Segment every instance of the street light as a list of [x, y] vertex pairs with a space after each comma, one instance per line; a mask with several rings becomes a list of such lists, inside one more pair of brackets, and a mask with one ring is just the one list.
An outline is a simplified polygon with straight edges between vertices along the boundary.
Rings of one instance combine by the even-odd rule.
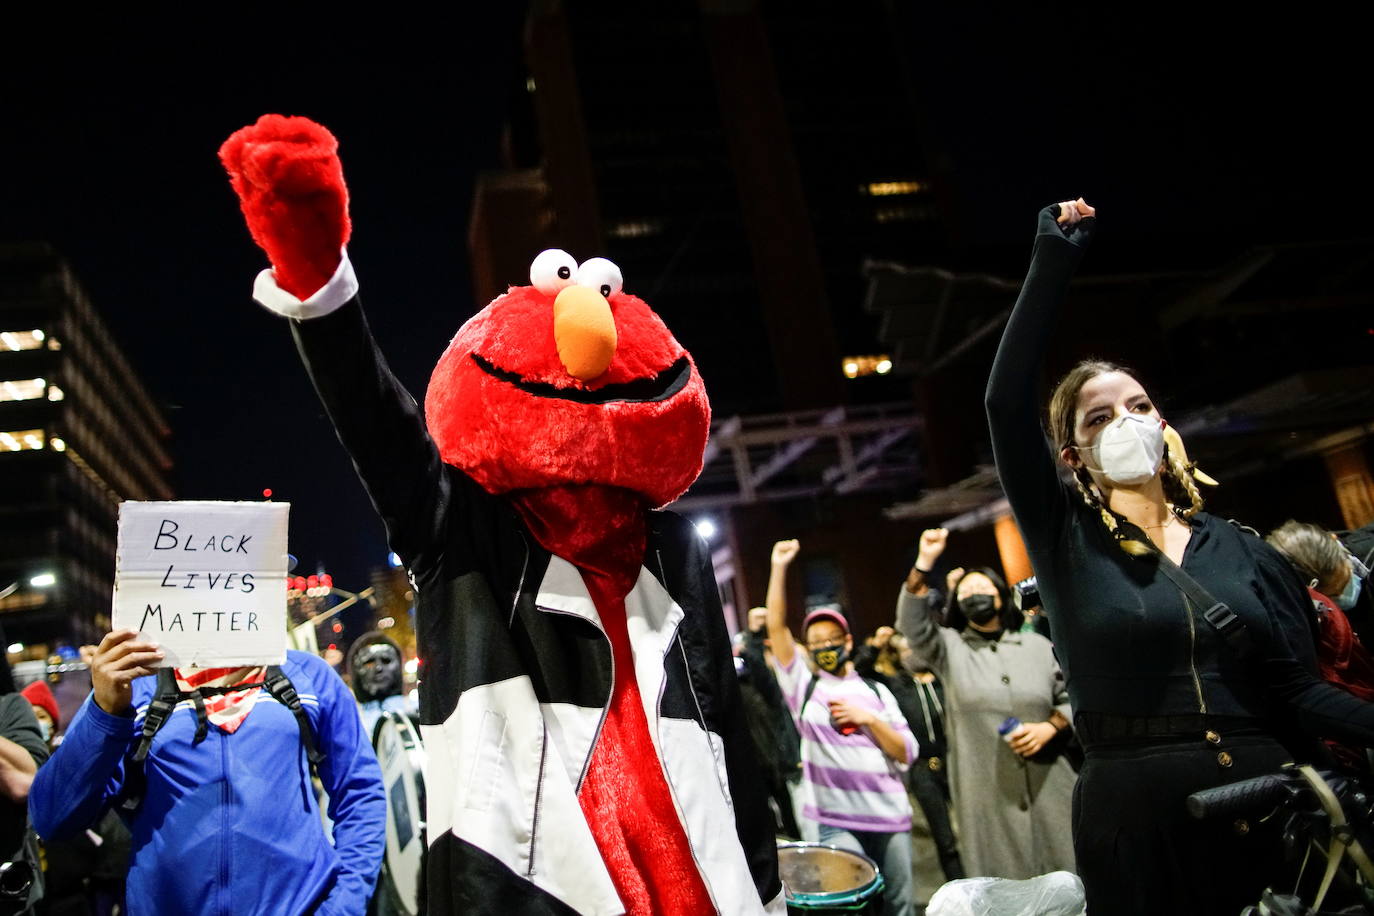
[[29, 581], [29, 586], [37, 588], [44, 588], [52, 586], [56, 583], [56, 575], [50, 572], [45, 572], [32, 577]]

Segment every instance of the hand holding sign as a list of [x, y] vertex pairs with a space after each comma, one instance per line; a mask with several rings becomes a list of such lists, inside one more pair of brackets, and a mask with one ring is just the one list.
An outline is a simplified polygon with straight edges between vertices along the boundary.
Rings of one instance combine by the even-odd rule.
[[165, 665], [209, 667], [283, 663], [286, 645], [286, 541], [289, 504], [197, 501], [121, 503], [114, 609], [114, 627], [134, 630], [145, 642], [155, 642], [165, 653]]
[[125, 629], [107, 634], [96, 649], [89, 666], [95, 702], [104, 711], [113, 715], [125, 715], [131, 703], [130, 683], [134, 678], [154, 674], [156, 666], [162, 661], [164, 654], [155, 643], [139, 639], [136, 631]]

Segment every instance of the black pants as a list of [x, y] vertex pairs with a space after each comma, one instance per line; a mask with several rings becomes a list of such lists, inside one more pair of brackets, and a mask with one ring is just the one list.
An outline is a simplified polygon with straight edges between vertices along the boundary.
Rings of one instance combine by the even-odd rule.
[[[937, 853], [946, 880], [957, 880], [965, 877], [950, 817], [949, 806], [950, 794], [944, 760], [940, 758], [919, 758], [909, 768], [909, 788], [924, 813]], [[937, 761], [937, 769], [932, 770], [929, 763], [933, 759]]]
[[1201, 737], [1150, 739], [1148, 743], [1089, 746], [1073, 799], [1073, 838], [1079, 875], [1086, 886], [1088, 916], [1183, 914], [1234, 916], [1245, 906], [1256, 903], [1265, 887], [1285, 873], [1278, 825], [1247, 822], [1243, 836], [1230, 817], [1219, 823], [1193, 820], [1185, 810], [1185, 798], [1193, 792], [1276, 771], [1292, 756], [1272, 738], [1264, 735], [1222, 736], [1219, 743], [1209, 743]]

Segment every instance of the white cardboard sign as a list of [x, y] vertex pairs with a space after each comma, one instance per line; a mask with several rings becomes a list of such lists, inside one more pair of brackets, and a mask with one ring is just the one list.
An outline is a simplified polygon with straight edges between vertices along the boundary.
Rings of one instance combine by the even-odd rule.
[[220, 667], [284, 663], [287, 634], [285, 577], [287, 573], [287, 530], [289, 502], [166, 501], [145, 502], [127, 501], [120, 504], [113, 615], [114, 629], [133, 628], [164, 650], [164, 665], [178, 667]]

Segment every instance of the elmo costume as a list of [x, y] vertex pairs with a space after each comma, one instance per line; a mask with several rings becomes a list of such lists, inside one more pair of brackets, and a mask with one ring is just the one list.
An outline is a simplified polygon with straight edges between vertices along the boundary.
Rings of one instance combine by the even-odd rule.
[[676, 914], [783, 912], [770, 812], [746, 729], [708, 550], [685, 519], [652, 509], [675, 499], [699, 474], [709, 426], [709, 405], [694, 362], [645, 302], [624, 291], [618, 267], [599, 257], [580, 264], [563, 251], [545, 251], [531, 265], [531, 285], [512, 288], [463, 325], [441, 358], [428, 387], [424, 415], [389, 371], [368, 330], [348, 257], [347, 193], [333, 135], [310, 120], [268, 115], [232, 135], [219, 150], [253, 237], [273, 265], [258, 278], [253, 295], [266, 307], [288, 317], [310, 376], [415, 585], [422, 674], [420, 713], [426, 752], [429, 913]]

